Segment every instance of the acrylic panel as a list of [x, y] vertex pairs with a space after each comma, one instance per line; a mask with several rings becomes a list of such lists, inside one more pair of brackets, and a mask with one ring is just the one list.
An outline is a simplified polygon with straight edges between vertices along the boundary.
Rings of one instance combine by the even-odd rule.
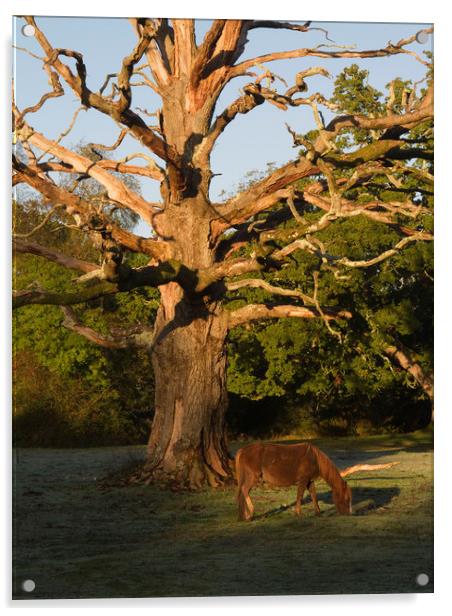
[[13, 202], [13, 599], [50, 599], [399, 593], [433, 593], [433, 28], [431, 24], [141, 18], [24, 17], [13, 19]]

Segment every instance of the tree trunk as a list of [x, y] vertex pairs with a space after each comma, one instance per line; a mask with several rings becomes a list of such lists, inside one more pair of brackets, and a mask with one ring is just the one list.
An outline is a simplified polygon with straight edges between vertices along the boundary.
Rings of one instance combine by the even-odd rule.
[[142, 477], [192, 488], [200, 487], [205, 484], [218, 487], [231, 473], [230, 463], [225, 434], [225, 413], [227, 406], [225, 338], [227, 332], [217, 306], [213, 304], [197, 303], [186, 298], [178, 285], [171, 283], [161, 288], [162, 301], [157, 318], [152, 357], [155, 379], [155, 413], [148, 445], [147, 458]]

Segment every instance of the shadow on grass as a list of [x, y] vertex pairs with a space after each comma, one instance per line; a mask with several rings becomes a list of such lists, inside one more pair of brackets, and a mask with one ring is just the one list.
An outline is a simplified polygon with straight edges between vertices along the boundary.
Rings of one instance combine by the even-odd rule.
[[[353, 509], [355, 514], [361, 515], [370, 510], [389, 506], [393, 499], [399, 496], [401, 490], [397, 487], [381, 488], [373, 488], [355, 487], [353, 490], [353, 500], [354, 504]], [[278, 515], [294, 507], [297, 501], [292, 502], [275, 508], [261, 514], [255, 515], [253, 520], [258, 520]], [[336, 513], [336, 509], [333, 502], [331, 492], [318, 494], [318, 502], [326, 505], [330, 505], [328, 509], [322, 511], [322, 515], [332, 515]], [[309, 496], [303, 500], [303, 507], [311, 502]]]

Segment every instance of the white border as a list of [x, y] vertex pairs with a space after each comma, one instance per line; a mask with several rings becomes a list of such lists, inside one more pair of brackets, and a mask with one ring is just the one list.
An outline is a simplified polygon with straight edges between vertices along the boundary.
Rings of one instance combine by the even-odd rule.
[[[3, 91], [9, 92], [11, 18], [12, 14], [99, 16], [147, 15], [151, 10], [157, 16], [210, 18], [215, 17], [341, 21], [418, 22], [435, 24], [436, 80], [436, 159], [437, 163], [436, 200], [436, 286], [435, 295], [436, 359], [435, 514], [435, 594], [405, 595], [370, 595], [305, 597], [207, 598], [201, 599], [103, 600], [10, 602], [10, 511], [1, 509], [4, 543], [9, 549], [4, 556], [0, 573], [3, 607], [16, 610], [57, 608], [61, 611], [72, 610], [102, 610], [139, 608], [162, 612], [183, 610], [189, 614], [214, 610], [219, 613], [259, 611], [267, 615], [282, 607], [297, 611], [301, 608], [311, 610], [320, 616], [334, 612], [337, 616], [365, 611], [368, 616], [390, 610], [417, 616], [437, 607], [438, 602], [447, 603], [449, 586], [450, 538], [449, 460], [445, 460], [452, 431], [447, 392], [450, 368], [448, 358], [450, 345], [449, 289], [450, 251], [452, 226], [448, 190], [450, 155], [445, 152], [446, 134], [452, 134], [447, 123], [452, 97], [450, 85], [450, 45], [452, 22], [448, 5], [442, 0], [423, 2], [383, 0], [373, 3], [364, 3], [357, 0], [325, 0], [312, 4], [291, 0], [281, 3], [274, 3], [238, 0], [225, 0], [221, 5], [194, 0], [188, 3], [181, 0], [149, 1], [129, 0], [122, 5], [110, 2], [103, 4], [85, 0], [64, 4], [59, 0], [3, 0], [0, 9], [0, 24], [3, 48], [6, 52], [1, 64]], [[9, 211], [10, 193], [9, 150], [1, 167], [3, 191], [1, 212], [2, 250], [2, 275], [4, 294], [2, 322], [8, 332], [10, 316], [10, 245], [9, 236], [10, 220]], [[4, 503], [10, 502], [10, 428], [8, 419], [10, 400], [10, 350], [5, 344], [3, 379], [3, 429], [5, 488]], [[0, 117], [2, 143], [9, 143], [9, 108], [5, 105]]]
[[4, 0], [3, 4], [9, 13], [18, 14], [82, 16], [107, 16], [118, 16], [149, 15], [150, 11], [155, 12], [154, 16], [212, 18], [237, 18], [286, 19], [298, 20], [307, 19], [329, 21], [407, 22], [428, 22], [437, 21], [445, 14], [446, 9], [440, 0], [432, 0], [428, 3], [409, 0], [380, 0], [372, 4], [349, 0], [338, 2], [334, 0], [326, 0], [313, 4], [303, 3], [296, 0], [287, 0], [283, 3], [279, 3], [251, 0], [230, 0], [220, 3], [206, 3], [201, 0], [186, 2], [182, 0], [159, 0], [152, 2], [145, 0], [131, 0], [123, 4], [105, 3], [106, 7], [104, 12], [101, 2], [95, 3], [83, 0], [72, 3], [62, 3], [58, 0]]

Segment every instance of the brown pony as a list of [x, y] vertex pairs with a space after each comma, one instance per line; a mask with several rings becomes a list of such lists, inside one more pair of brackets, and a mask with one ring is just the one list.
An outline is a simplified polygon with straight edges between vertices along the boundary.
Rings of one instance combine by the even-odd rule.
[[286, 445], [256, 443], [241, 448], [235, 456], [238, 487], [239, 520], [249, 520], [253, 517], [254, 507], [249, 495], [251, 489], [262, 479], [271, 485], [279, 487], [284, 487], [296, 484], [298, 487], [295, 511], [297, 515], [301, 515], [301, 503], [305, 489], [309, 490], [316, 514], [320, 514], [314, 482], [316, 478], [320, 477], [326, 481], [332, 489], [333, 500], [337, 510], [341, 514], [350, 514], [352, 497], [350, 488], [342, 478], [337, 468], [325, 454], [313, 445], [305, 443]]

